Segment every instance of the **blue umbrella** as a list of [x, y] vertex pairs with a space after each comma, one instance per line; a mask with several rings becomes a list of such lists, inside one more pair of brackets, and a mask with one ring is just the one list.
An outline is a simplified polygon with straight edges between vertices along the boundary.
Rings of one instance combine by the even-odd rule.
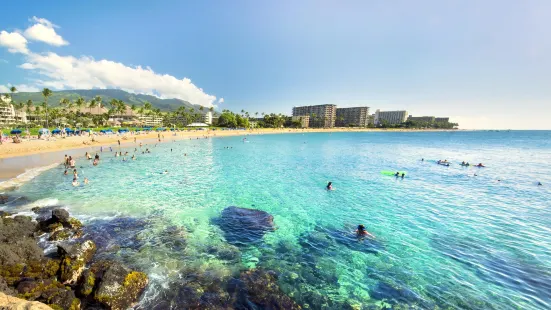
[[62, 131], [61, 130], [56, 128], [57, 129], [52, 130], [52, 134], [58, 134]]
[[42, 134], [47, 133], [49, 133], [49, 129], [45, 128], [40, 128], [38, 132]]
[[14, 129], [13, 131], [12, 129], [10, 133], [13, 134], [20, 134], [23, 132], [19, 129]]

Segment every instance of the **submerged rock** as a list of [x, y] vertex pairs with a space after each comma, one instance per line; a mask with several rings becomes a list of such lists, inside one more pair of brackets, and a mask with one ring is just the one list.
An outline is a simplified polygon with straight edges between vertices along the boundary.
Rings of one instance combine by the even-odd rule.
[[230, 244], [239, 245], [244, 245], [257, 242], [261, 240], [266, 232], [276, 230], [273, 221], [273, 216], [264, 211], [252, 209], [241, 208], [232, 206], [226, 208], [222, 211], [221, 216], [213, 221], [223, 230], [226, 239]]
[[135, 305], [139, 297], [147, 285], [148, 281], [147, 275], [141, 272], [133, 271], [122, 265], [117, 263], [112, 263], [104, 272], [94, 296], [95, 300], [106, 306], [110, 309], [127, 309]]
[[58, 246], [58, 253], [61, 257], [60, 276], [60, 280], [65, 284], [75, 284], [83, 271], [86, 265], [91, 259], [96, 250], [96, 247], [93, 241], [89, 240], [81, 244], [70, 248], [65, 246]]
[[301, 307], [297, 304], [288, 296], [281, 291], [277, 282], [277, 274], [272, 271], [266, 271], [259, 269], [242, 272], [239, 279], [235, 279], [229, 282], [228, 290], [235, 299], [234, 307], [238, 309], [249, 309], [258, 307], [260, 309], [301, 309]]
[[128, 217], [121, 217], [110, 220], [97, 220], [87, 224], [83, 229], [85, 238], [89, 238], [95, 242], [99, 252], [107, 252], [124, 248], [139, 249], [145, 242], [145, 240], [138, 237], [141, 231], [148, 225], [147, 221], [140, 219]]

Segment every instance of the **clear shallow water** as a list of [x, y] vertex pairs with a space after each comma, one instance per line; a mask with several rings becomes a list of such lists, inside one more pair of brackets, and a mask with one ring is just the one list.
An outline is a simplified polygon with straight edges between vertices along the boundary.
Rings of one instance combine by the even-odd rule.
[[[82, 158], [76, 164], [84, 167], [79, 174], [92, 180], [90, 186], [73, 188], [61, 168], [50, 169], [20, 188], [18, 192], [42, 205], [57, 204], [66, 206], [94, 230], [119, 238], [122, 245], [108, 248], [103, 256], [120, 259], [150, 274], [151, 284], [142, 302], [142, 308], [149, 308], [192, 273], [209, 277], [212, 283], [222, 283], [242, 269], [257, 267], [279, 271], [280, 288], [298, 303], [311, 309], [341, 308], [346, 304], [368, 309], [403, 304], [415, 305], [421, 308], [505, 309], [551, 309], [551, 132], [444, 132], [439, 133], [323, 133], [249, 136], [250, 143], [243, 143], [240, 137], [193, 140], [149, 146], [153, 154], [137, 154], [138, 161], [122, 162], [111, 153], [103, 152], [101, 166], [93, 167]], [[227, 244], [222, 231], [213, 221], [225, 207], [232, 205], [263, 210], [273, 215], [277, 230], [266, 234], [260, 242], [237, 248]], [[376, 243], [367, 245], [344, 236], [359, 224], [363, 224], [378, 238]], [[487, 164], [487, 168], [442, 167], [431, 161], [439, 159]], [[382, 175], [381, 170], [408, 171], [404, 180]], [[331, 180], [336, 190], [328, 192], [323, 188]], [[137, 237], [125, 237], [126, 231], [140, 231]], [[111, 228], [108, 223], [114, 218], [124, 218]], [[186, 239], [185, 245], [173, 241]], [[168, 174], [159, 174], [167, 168]]]

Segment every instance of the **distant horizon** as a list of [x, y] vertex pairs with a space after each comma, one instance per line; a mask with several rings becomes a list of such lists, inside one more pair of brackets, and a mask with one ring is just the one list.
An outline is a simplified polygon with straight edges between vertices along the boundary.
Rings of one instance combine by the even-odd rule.
[[[299, 2], [285, 1], [254, 3], [189, 3], [172, 0], [157, 2], [137, 0], [130, 5], [107, 2], [103, 4], [76, 2], [35, 3], [31, 6], [16, 2], [11, 5], [10, 12], [0, 20], [0, 92], [6, 92], [12, 84], [22, 92], [38, 91], [45, 87], [55, 91], [75, 89], [118, 89], [156, 97], [181, 99], [196, 105], [221, 109], [289, 113], [293, 106], [332, 104], [342, 107], [366, 106], [383, 110], [406, 110], [413, 115], [430, 115], [448, 117], [462, 128], [477, 129], [551, 129], [551, 88], [546, 84], [551, 78], [551, 39], [546, 32], [551, 26], [551, 2], [539, 0], [521, 2], [508, 0], [445, 2], [429, 0], [414, 3], [404, 0], [391, 3], [377, 3], [354, 0], [344, 3], [320, 2], [309, 0]], [[148, 44], [135, 44], [146, 39]]]

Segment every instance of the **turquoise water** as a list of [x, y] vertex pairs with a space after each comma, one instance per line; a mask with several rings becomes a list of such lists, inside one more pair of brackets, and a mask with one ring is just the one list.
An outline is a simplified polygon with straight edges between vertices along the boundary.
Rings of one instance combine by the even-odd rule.
[[[422, 308], [502, 309], [551, 309], [551, 132], [511, 132], [374, 133], [321, 133], [250, 136], [245, 144], [240, 137], [188, 140], [148, 146], [152, 154], [137, 153], [137, 161], [123, 162], [108, 152], [101, 153], [102, 163], [96, 168], [81, 158], [77, 163], [83, 175], [92, 181], [89, 186], [73, 188], [60, 167], [47, 171], [20, 188], [17, 193], [38, 201], [33, 205], [63, 205], [97, 232], [114, 218], [125, 219], [120, 229], [112, 228], [110, 237], [138, 231], [135, 237], [120, 237], [119, 246], [109, 246], [102, 255], [122, 260], [147, 272], [152, 280], [140, 307], [147, 309], [169, 295], [192, 272], [221, 285], [241, 270], [257, 267], [278, 271], [280, 288], [298, 303], [310, 309], [340, 309], [348, 304], [365, 310], [406, 305]], [[212, 221], [228, 206], [261, 209], [273, 215], [277, 230], [266, 233], [260, 242], [237, 247], [228, 244], [221, 229]], [[377, 238], [370, 245], [345, 236], [361, 223]], [[380, 174], [384, 170], [407, 171], [405, 179]], [[462, 167], [457, 164], [464, 160], [473, 163], [483, 162], [487, 168]], [[449, 167], [439, 166], [434, 162], [445, 158], [454, 163]], [[333, 181], [334, 191], [325, 191], [327, 181]], [[178, 238], [185, 240], [185, 245], [173, 243]], [[227, 253], [238, 253], [229, 259]]]

